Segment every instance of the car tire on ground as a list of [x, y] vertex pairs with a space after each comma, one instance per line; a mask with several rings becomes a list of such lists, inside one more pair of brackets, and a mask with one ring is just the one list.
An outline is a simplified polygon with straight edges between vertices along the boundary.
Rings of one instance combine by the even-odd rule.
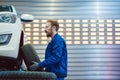
[[56, 75], [54, 73], [48, 72], [44, 72], [30, 71], [0, 71], [0, 80], [56, 80]]

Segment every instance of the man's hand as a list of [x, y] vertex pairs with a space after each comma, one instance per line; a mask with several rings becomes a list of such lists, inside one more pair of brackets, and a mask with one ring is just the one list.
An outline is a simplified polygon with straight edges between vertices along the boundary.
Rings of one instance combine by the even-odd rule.
[[31, 61], [34, 63], [30, 66], [30, 70], [33, 71], [37, 70], [39, 67], [39, 63], [34, 61]]

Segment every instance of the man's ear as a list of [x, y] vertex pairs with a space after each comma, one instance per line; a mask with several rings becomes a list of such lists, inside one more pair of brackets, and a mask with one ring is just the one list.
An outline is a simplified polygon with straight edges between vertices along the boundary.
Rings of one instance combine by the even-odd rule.
[[52, 26], [52, 29], [56, 31], [56, 27], [54, 26]]

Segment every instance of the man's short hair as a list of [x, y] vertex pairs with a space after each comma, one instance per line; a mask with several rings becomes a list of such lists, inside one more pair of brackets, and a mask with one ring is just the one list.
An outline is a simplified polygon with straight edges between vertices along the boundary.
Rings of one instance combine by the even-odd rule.
[[51, 23], [51, 26], [55, 26], [56, 27], [56, 31], [60, 30], [59, 29], [59, 24], [57, 20], [48, 20], [46, 21]]

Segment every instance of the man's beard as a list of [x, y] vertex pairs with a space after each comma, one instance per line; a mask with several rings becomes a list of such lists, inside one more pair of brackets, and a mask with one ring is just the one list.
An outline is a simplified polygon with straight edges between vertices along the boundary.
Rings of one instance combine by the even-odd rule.
[[50, 33], [47, 33], [47, 37], [51, 37], [52, 35], [51, 31]]
[[47, 32], [46, 30], [46, 35], [48, 38], [52, 36], [52, 32]]

